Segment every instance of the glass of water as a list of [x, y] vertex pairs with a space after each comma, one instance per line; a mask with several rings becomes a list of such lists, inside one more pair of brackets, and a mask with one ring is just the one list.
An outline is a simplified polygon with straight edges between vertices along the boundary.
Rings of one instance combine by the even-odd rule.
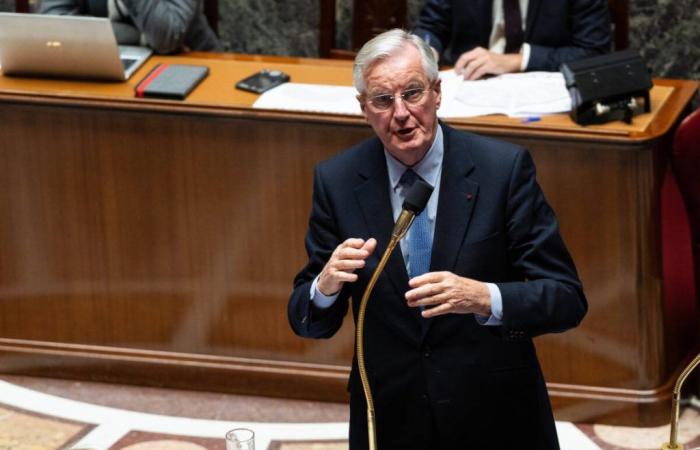
[[236, 428], [227, 432], [225, 436], [227, 450], [255, 450], [255, 446], [254, 439], [255, 435], [252, 429], [244, 428]]

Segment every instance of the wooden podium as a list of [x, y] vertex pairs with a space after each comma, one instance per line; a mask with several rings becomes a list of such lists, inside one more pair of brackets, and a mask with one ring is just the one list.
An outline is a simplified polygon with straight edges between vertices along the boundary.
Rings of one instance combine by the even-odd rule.
[[[329, 341], [302, 340], [293, 335], [287, 323], [286, 304], [294, 275], [306, 261], [303, 243], [310, 208], [312, 171], [315, 163], [373, 134], [361, 117], [252, 109], [255, 95], [234, 90], [234, 82], [263, 68], [283, 69], [296, 82], [350, 85], [351, 74], [349, 62], [233, 55], [194, 55], [152, 58], [128, 83], [108, 83], [0, 77], [0, 372], [342, 401], [354, 344], [351, 320]], [[667, 420], [671, 384], [692, 342], [667, 324], [682, 319], [669, 315], [663, 304], [659, 233], [659, 190], [671, 133], [698, 87], [697, 81], [657, 80], [652, 95], [653, 111], [629, 124], [615, 123], [586, 128], [575, 125], [566, 115], [556, 115], [531, 124], [501, 116], [448, 121], [455, 127], [502, 138], [529, 147], [537, 164], [539, 180], [560, 221], [562, 232], [580, 272], [590, 304], [589, 314], [577, 330], [536, 340], [558, 419], [652, 425]], [[155, 63], [164, 62], [208, 64], [212, 74], [185, 102], [134, 99], [133, 86]]]

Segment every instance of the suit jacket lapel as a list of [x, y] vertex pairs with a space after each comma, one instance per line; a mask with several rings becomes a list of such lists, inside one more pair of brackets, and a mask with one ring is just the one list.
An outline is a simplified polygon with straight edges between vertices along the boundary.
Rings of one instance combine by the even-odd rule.
[[[367, 265], [368, 269], [374, 270], [389, 244], [394, 224], [389, 189], [389, 180], [382, 145], [377, 138], [375, 145], [359, 172], [360, 177], [366, 180], [357, 185], [354, 191], [370, 235], [378, 240], [373, 257], [373, 262]], [[413, 345], [418, 345], [421, 331], [421, 325], [415, 311], [407, 306], [404, 295], [408, 285], [408, 276], [400, 248], [398, 244], [390, 256], [383, 273], [390, 281], [397, 295], [381, 299], [381, 304], [369, 304], [368, 309], [378, 308], [382, 317], [386, 317], [387, 325], [395, 329]], [[380, 276], [378, 284], [382, 281]]]
[[453, 270], [455, 262], [470, 221], [473, 208], [476, 201], [479, 187], [477, 183], [471, 180], [467, 176], [474, 166], [467, 149], [463, 148], [465, 143], [460, 142], [459, 135], [447, 127], [443, 127], [445, 134], [445, 149], [442, 168], [442, 173], [436, 222], [431, 259], [431, 271], [442, 270]]
[[[385, 251], [389, 243], [394, 225], [391, 202], [389, 195], [389, 182], [385, 159], [381, 143], [377, 138], [375, 145], [376, 149], [370, 152], [371, 156], [360, 169], [359, 175], [366, 180], [355, 187], [355, 194], [371, 236], [376, 238], [378, 242], [374, 254], [378, 262]], [[388, 276], [398, 293], [402, 296], [408, 282], [408, 277], [400, 249], [396, 248], [392, 253], [385, 269]]]
[[[431, 259], [430, 271], [454, 271], [457, 257], [468, 228], [478, 193], [479, 185], [467, 177], [474, 166], [467, 149], [457, 133], [453, 131], [448, 127], [443, 126], [444, 136], [444, 153], [436, 222]], [[424, 337], [433, 319], [425, 320], [423, 331]]]

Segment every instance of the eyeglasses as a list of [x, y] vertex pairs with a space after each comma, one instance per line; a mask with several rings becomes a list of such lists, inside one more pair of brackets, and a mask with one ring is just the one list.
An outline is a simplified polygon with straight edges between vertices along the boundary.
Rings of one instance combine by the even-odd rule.
[[[425, 88], [421, 87], [417, 88], [408, 89], [400, 93], [399, 95], [403, 102], [409, 105], [416, 105], [424, 98], [424, 94], [432, 88]], [[385, 111], [394, 106], [396, 98], [396, 96], [392, 94], [379, 94], [368, 99], [368, 101], [376, 110]]]

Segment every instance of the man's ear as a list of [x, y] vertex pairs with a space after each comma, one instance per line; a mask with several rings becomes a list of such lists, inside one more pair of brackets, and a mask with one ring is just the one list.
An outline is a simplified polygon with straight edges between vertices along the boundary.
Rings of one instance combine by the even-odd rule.
[[438, 52], [435, 48], [431, 46], [430, 49], [431, 47], [432, 52], [436, 62], [439, 62], [440, 58], [440, 56]]
[[436, 95], [436, 105], [439, 110], [441, 103], [441, 79], [439, 78], [435, 81], [433, 89], [435, 91]]

